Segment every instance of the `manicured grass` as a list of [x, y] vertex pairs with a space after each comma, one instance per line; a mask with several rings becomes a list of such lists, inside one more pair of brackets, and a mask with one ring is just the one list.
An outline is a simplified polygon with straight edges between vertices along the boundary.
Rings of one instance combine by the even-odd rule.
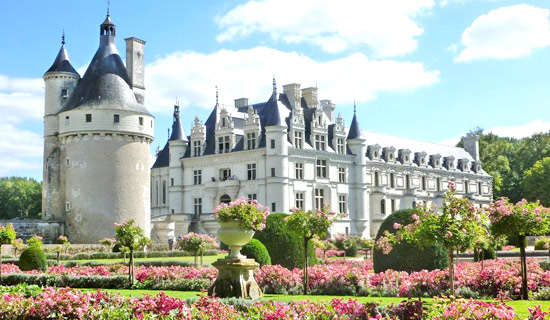
[[[406, 299], [401, 297], [366, 297], [344, 296], [310, 295], [292, 295], [270, 294], [266, 294], [263, 299], [271, 299], [271, 300], [288, 302], [305, 300], [316, 301], [330, 300], [334, 298], [349, 299], [347, 298], [355, 299], [362, 303], [371, 302], [376, 302], [382, 305], [399, 302]], [[528, 316], [528, 308], [540, 304], [543, 310], [548, 310], [550, 307], [550, 301], [531, 301], [517, 300], [515, 301], [507, 301], [506, 303], [514, 308], [516, 312], [521, 319], [526, 319]], [[102, 289], [102, 291], [118, 293], [125, 297], [139, 297], [145, 294], [155, 295], [162, 291], [160, 290], [141, 290], [119, 289]], [[166, 295], [183, 299], [191, 298], [195, 298], [205, 293], [194, 291], [164, 291]], [[422, 298], [422, 300], [431, 303], [432, 299], [430, 298]], [[82, 289], [82, 291], [95, 291], [98, 289]], [[484, 300], [490, 302], [492, 300]]]
[[[183, 261], [185, 262], [194, 263], [194, 256], [185, 256], [183, 257], [165, 257], [143, 258], [135, 258], [135, 261], [160, 261], [158, 260], [167, 261]], [[223, 258], [228, 254], [220, 254], [212, 256], [203, 256], [203, 265], [209, 265], [218, 259]], [[91, 260], [74, 260], [81, 263], [84, 262], [88, 262], [92, 261], [97, 262], [118, 263], [122, 263], [124, 259], [95, 259]], [[198, 261], [200, 265], [200, 258], [199, 256]]]

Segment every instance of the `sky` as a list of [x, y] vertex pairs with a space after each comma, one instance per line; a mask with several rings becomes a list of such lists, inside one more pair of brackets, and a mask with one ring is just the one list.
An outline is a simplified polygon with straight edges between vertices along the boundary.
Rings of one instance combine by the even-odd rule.
[[[444, 144], [454, 145], [462, 135], [478, 127], [502, 136], [521, 137], [550, 130], [550, 37], [550, 1], [474, 0], [272, 0], [180, 1], [110, 0], [110, 15], [117, 28], [117, 48], [125, 60], [124, 38], [135, 37], [145, 40], [145, 105], [155, 117], [155, 138], [150, 153], [165, 145], [175, 102], [179, 100], [185, 132], [190, 135], [191, 123], [197, 114], [204, 122], [214, 105], [217, 85], [221, 104], [232, 105], [235, 98], [247, 97], [252, 104], [265, 101], [271, 96], [273, 76], [281, 92], [283, 84], [300, 83], [302, 88], [317, 86], [320, 99], [332, 99], [348, 126], [351, 122], [354, 100], [362, 129], [381, 133]], [[24, 176], [42, 180], [44, 93], [43, 73], [52, 65], [61, 45], [61, 34], [65, 32], [67, 49], [73, 66], [83, 75], [99, 44], [99, 27], [106, 15], [107, 1], [96, 0], [0, 1], [0, 133], [0, 176]]]

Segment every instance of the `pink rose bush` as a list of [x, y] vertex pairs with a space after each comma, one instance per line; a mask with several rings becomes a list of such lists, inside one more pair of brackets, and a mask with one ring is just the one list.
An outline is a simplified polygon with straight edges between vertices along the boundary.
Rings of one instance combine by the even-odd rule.
[[238, 221], [241, 227], [251, 230], [260, 231], [266, 227], [266, 221], [267, 217], [270, 213], [268, 207], [261, 204], [256, 200], [250, 200], [245, 197], [242, 197], [230, 203], [222, 203], [215, 208], [213, 212], [216, 220], [223, 222]]

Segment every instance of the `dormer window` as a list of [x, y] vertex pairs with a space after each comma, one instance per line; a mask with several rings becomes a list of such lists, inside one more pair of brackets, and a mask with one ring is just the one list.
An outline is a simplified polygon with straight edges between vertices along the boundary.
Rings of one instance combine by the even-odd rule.
[[303, 132], [299, 131], [295, 131], [297, 132], [294, 132], [294, 147], [300, 149], [304, 148], [303, 147]]
[[326, 140], [324, 135], [315, 135], [315, 148], [318, 150], [326, 150]]
[[255, 149], [256, 147], [256, 134], [254, 133], [247, 133], [246, 137], [247, 144], [247, 148], [248, 150]]
[[340, 154], [345, 154], [345, 140], [342, 138], [337, 138], [336, 141], [337, 148], [337, 153]]
[[405, 162], [409, 163], [407, 162], [409, 162], [409, 157], [407, 156], [405, 156]]
[[222, 118], [222, 127], [226, 127], [226, 119], [224, 118]]
[[376, 151], [375, 150], [373, 154], [374, 158], [378, 158], [378, 152]]
[[393, 160], [393, 153], [390, 153], [388, 156], [389, 161], [390, 160]]
[[202, 150], [201, 143], [200, 141], [193, 141], [193, 156], [196, 157], [200, 156], [202, 154]]
[[230, 136], [223, 136], [218, 138], [218, 153], [226, 153], [230, 152]]

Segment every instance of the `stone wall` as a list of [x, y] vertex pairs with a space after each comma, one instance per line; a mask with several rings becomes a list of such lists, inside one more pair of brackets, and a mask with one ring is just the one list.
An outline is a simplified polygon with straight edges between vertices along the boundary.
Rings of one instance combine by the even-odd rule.
[[35, 235], [43, 237], [43, 243], [55, 243], [58, 236], [64, 234], [64, 224], [55, 222], [47, 222], [40, 220], [0, 220], [0, 225], [13, 224], [15, 230], [17, 234], [17, 238], [21, 238], [25, 240]]

